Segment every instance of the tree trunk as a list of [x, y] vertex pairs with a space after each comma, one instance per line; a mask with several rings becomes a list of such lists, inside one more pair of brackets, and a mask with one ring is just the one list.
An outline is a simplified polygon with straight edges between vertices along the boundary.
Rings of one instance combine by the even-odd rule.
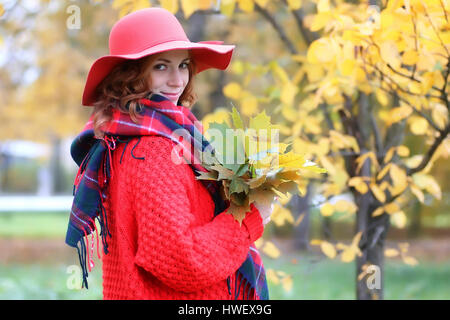
[[321, 215], [322, 221], [322, 235], [324, 239], [324, 240], [329, 241], [332, 239], [332, 224], [331, 217], [325, 217]]
[[59, 194], [64, 193], [65, 189], [65, 182], [63, 170], [61, 160], [61, 154], [62, 142], [60, 138], [56, 136], [52, 136], [51, 140], [52, 142], [52, 152], [50, 160], [50, 164], [51, 188], [53, 194]]
[[304, 251], [309, 251], [310, 249], [309, 239], [310, 221], [310, 202], [313, 190], [312, 183], [308, 183], [306, 193], [303, 197], [298, 195], [294, 195], [291, 201], [291, 211], [294, 215], [294, 219], [298, 218], [300, 214], [304, 214], [302, 220], [300, 224], [294, 228], [294, 245], [297, 250]]
[[[370, 191], [366, 192], [365, 194], [361, 194], [354, 190], [355, 201], [358, 208], [356, 224], [356, 234], [360, 232], [362, 233], [359, 245], [362, 255], [356, 257], [356, 296], [358, 300], [380, 300], [384, 298], [384, 246], [386, 237], [389, 227], [389, 215], [386, 213], [372, 218], [372, 213], [382, 204], [375, 199]], [[368, 177], [370, 176], [371, 161], [367, 159], [361, 169], [361, 176]], [[361, 150], [362, 154], [367, 150]], [[363, 273], [366, 276], [360, 277]]]
[[[370, 204], [370, 195], [365, 195], [361, 196], [356, 202], [361, 205], [357, 217], [357, 232], [363, 232], [360, 244], [360, 248], [362, 253], [362, 257], [357, 257], [356, 262], [357, 291], [356, 295], [358, 300], [380, 300], [384, 298], [384, 257], [385, 241], [389, 225], [389, 214], [385, 214], [375, 217], [371, 217], [372, 213], [377, 207]], [[365, 271], [366, 275], [359, 280], [358, 277]]]
[[414, 203], [411, 211], [410, 220], [411, 223], [408, 229], [408, 237], [411, 238], [415, 238], [419, 237], [421, 230], [421, 218], [422, 206], [420, 202], [416, 200]]
[[2, 154], [1, 153], [0, 164], [0, 183], [1, 189], [0, 191], [4, 192], [8, 190], [9, 183], [9, 179], [8, 175], [9, 171], [9, 167], [11, 166], [12, 161], [12, 157], [6, 152]]

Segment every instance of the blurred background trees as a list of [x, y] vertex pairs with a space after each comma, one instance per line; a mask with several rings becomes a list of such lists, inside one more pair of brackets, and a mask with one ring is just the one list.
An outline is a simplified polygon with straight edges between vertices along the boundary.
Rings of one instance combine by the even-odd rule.
[[[449, 138], [449, 91], [447, 86], [450, 69], [450, 17], [450, 2], [445, 0], [373, 1], [313, 0], [188, 0], [35, 1], [2, 1], [0, 9], [0, 94], [4, 102], [0, 108], [0, 146], [6, 146], [9, 140], [35, 141], [51, 147], [36, 167], [46, 167], [50, 177], [52, 193], [70, 192], [73, 166], [69, 166], [67, 143], [82, 128], [91, 110], [81, 106], [81, 95], [88, 70], [94, 60], [108, 53], [108, 37], [110, 28], [119, 17], [144, 7], [161, 6], [176, 14], [184, 26], [190, 41], [219, 40], [237, 45], [230, 65], [226, 72], [211, 70], [198, 75], [196, 85], [199, 101], [192, 110], [205, 123], [227, 121], [227, 113], [234, 104], [245, 117], [265, 109], [275, 123], [282, 124], [281, 137], [291, 143], [294, 150], [329, 170], [326, 178], [306, 177], [300, 189], [302, 195], [280, 200], [269, 228], [275, 235], [295, 238], [296, 249], [311, 250], [318, 247], [329, 258], [355, 264], [355, 296], [359, 299], [383, 299], [384, 257], [400, 257], [406, 264], [415, 265], [419, 261], [408, 254], [408, 246], [402, 243], [390, 248], [384, 243], [391, 228], [406, 229], [411, 237], [420, 235], [428, 221], [448, 221], [449, 205], [445, 195], [448, 189], [450, 143]], [[39, 184], [28, 164], [17, 168], [5, 148], [1, 148], [0, 192], [24, 182], [25, 186], [9, 189], [30, 192], [30, 184]], [[369, 265], [380, 266], [382, 287], [368, 289]], [[271, 241], [265, 240], [258, 244], [267, 255], [275, 258], [283, 254]], [[290, 274], [271, 270], [268, 275], [275, 282], [280, 281], [289, 289]], [[334, 229], [340, 222], [346, 222], [346, 243]], [[319, 220], [321, 233], [313, 233], [312, 222]]]

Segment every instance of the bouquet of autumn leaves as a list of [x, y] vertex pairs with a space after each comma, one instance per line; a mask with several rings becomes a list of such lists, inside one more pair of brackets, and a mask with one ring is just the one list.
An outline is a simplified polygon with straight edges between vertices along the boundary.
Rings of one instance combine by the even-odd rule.
[[226, 122], [220, 123], [211, 123], [205, 134], [214, 150], [213, 152], [207, 151], [202, 152], [202, 165], [209, 171], [200, 173], [197, 179], [222, 181], [222, 196], [230, 202], [227, 212], [233, 215], [240, 224], [245, 216], [246, 212], [250, 211], [250, 204], [254, 202], [266, 207], [271, 205], [274, 198], [278, 196], [284, 198], [299, 192], [299, 183], [304, 170], [319, 173], [327, 171], [292, 151], [286, 152], [290, 143], [279, 143], [279, 127], [271, 124], [269, 116], [263, 111], [248, 121], [249, 125], [245, 127], [242, 118], [234, 106], [231, 113], [232, 124], [231, 128]]

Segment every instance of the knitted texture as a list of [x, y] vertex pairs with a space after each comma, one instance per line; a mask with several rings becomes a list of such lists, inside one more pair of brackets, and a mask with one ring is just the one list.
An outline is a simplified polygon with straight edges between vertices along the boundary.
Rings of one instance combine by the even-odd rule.
[[110, 181], [107, 206], [109, 230], [112, 236], [109, 240], [109, 253], [103, 256], [103, 299], [232, 299], [227, 287], [227, 277], [232, 275], [231, 288], [233, 293], [235, 280], [233, 275], [245, 260], [251, 244], [262, 236], [263, 230], [262, 220], [258, 211], [253, 205], [240, 226], [231, 214], [224, 212], [214, 218], [214, 203], [208, 191], [200, 181], [196, 179], [193, 170], [184, 162], [176, 165], [177, 154], [172, 152], [174, 142], [162, 136], [144, 136], [137, 145], [137, 139], [132, 140], [127, 144], [119, 144], [113, 155], [114, 174]]

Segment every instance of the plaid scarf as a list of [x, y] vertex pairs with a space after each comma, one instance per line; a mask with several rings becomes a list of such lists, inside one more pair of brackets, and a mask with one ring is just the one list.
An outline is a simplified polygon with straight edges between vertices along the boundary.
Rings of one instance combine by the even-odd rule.
[[[201, 152], [208, 151], [214, 154], [213, 148], [203, 135], [203, 128], [201, 124], [189, 109], [180, 105], [175, 105], [166, 97], [156, 94], [150, 94], [147, 98], [139, 100], [138, 110], [141, 116], [137, 123], [133, 122], [129, 114], [122, 113], [116, 109], [111, 120], [105, 130], [105, 136], [102, 140], [94, 137], [92, 117], [85, 126], [82, 132], [76, 137], [71, 146], [71, 155], [79, 168], [74, 184], [74, 197], [66, 237], [66, 243], [70, 246], [77, 248], [82, 271], [83, 280], [82, 285], [88, 288], [87, 277], [93, 267], [94, 243], [94, 231], [97, 236], [97, 254], [100, 259], [98, 244], [99, 239], [95, 219], [99, 222], [104, 253], [108, 253], [107, 236], [111, 237], [108, 227], [106, 210], [103, 204], [106, 200], [106, 191], [108, 180], [113, 176], [112, 155], [117, 143], [128, 142], [131, 138], [139, 137], [138, 141], [131, 151], [132, 156], [137, 159], [144, 160], [134, 156], [133, 151], [139, 142], [141, 136], [150, 135], [160, 135], [168, 138], [175, 142], [177, 147], [182, 149], [183, 158], [190, 164], [196, 176], [207, 171], [201, 164]], [[254, 299], [268, 300], [268, 290], [263, 263], [256, 247], [252, 243], [246, 259], [234, 276], [234, 299], [239, 296], [241, 287], [245, 289], [243, 293], [247, 300], [252, 292]], [[229, 202], [223, 200], [220, 194], [220, 184], [216, 181], [200, 180], [211, 194], [215, 204], [214, 217], [228, 208]], [[231, 295], [231, 277], [227, 277], [228, 293]], [[91, 235], [91, 246], [89, 246], [89, 235]]]

